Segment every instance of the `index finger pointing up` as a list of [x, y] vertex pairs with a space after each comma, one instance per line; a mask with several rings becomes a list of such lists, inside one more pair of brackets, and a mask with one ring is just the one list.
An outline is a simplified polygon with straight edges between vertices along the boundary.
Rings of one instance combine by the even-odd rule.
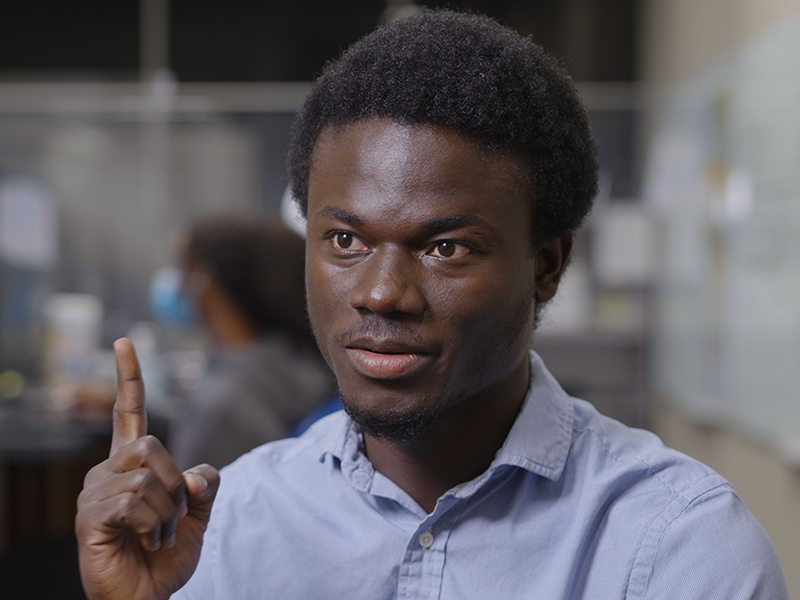
[[114, 343], [118, 382], [118, 391], [113, 410], [113, 429], [111, 451], [112, 456], [121, 448], [146, 435], [147, 431], [147, 419], [145, 409], [145, 392], [140, 365], [132, 342], [126, 338], [121, 338]]

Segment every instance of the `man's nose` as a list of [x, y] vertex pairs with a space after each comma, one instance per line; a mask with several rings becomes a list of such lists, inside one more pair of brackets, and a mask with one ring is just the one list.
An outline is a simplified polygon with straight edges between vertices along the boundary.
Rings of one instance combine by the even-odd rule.
[[350, 305], [359, 310], [366, 310], [374, 313], [388, 315], [394, 313], [413, 315], [421, 314], [425, 310], [427, 303], [419, 284], [420, 266], [415, 264], [416, 258], [399, 249], [390, 249], [377, 252], [359, 266], [359, 279], [351, 294]]

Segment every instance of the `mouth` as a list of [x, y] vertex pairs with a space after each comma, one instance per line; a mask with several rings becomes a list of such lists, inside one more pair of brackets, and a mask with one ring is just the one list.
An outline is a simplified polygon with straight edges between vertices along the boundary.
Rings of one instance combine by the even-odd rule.
[[407, 378], [417, 374], [424, 369], [432, 362], [433, 353], [425, 350], [398, 345], [388, 344], [359, 344], [348, 345], [345, 349], [345, 354], [356, 371], [367, 378], [379, 380], [391, 380]]

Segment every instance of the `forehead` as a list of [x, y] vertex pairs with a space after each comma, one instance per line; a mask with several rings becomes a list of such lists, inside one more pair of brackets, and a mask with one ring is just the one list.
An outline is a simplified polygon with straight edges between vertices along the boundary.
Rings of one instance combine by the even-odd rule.
[[433, 125], [403, 124], [387, 119], [371, 118], [339, 126], [328, 126], [321, 133], [313, 154], [309, 185], [309, 220], [318, 211], [331, 204], [344, 203], [372, 214], [376, 218], [393, 219], [431, 216], [454, 212], [484, 216], [493, 216], [498, 225], [506, 228], [511, 224], [495, 217], [511, 217], [518, 226], [522, 219], [526, 236], [529, 229], [531, 206], [526, 184], [528, 179], [523, 161], [510, 153], [489, 150], [449, 129]]

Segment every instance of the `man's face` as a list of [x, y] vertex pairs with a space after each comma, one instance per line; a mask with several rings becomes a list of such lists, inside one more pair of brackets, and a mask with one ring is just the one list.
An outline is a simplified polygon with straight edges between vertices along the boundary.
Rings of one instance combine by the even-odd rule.
[[345, 406], [369, 435], [405, 441], [426, 434], [442, 416], [456, 410], [468, 400], [477, 402], [510, 376], [525, 361], [533, 332], [535, 259], [530, 240], [531, 207], [520, 183], [521, 169], [514, 157], [489, 152], [447, 129], [425, 125], [403, 125], [385, 119], [368, 119], [323, 131], [314, 152], [310, 177], [306, 266], [309, 314], [321, 351], [335, 373]]

